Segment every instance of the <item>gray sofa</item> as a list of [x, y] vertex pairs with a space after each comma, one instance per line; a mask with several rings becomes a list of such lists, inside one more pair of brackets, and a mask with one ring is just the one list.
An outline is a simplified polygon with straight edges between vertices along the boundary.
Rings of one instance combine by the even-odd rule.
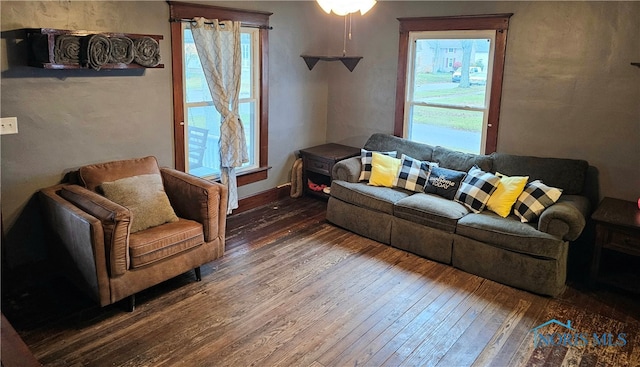
[[419, 160], [435, 162], [441, 167], [467, 172], [474, 164], [487, 172], [499, 172], [508, 176], [530, 176], [529, 181], [540, 179], [546, 184], [564, 190], [558, 202], [547, 208], [535, 223], [522, 223], [513, 213], [505, 219], [486, 209], [477, 215], [458, 202], [432, 194], [418, 193], [396, 188], [368, 186], [366, 182], [358, 182], [362, 166], [360, 156], [338, 162], [332, 171], [333, 179], [327, 211], [327, 221], [374, 240], [447, 264], [488, 279], [543, 295], [556, 296], [564, 290], [567, 273], [568, 242], [577, 240], [583, 230], [590, 211], [590, 201], [585, 191], [585, 179], [589, 167], [586, 161], [581, 160], [520, 156], [498, 153], [480, 156], [414, 142], [384, 134], [373, 134], [363, 148], [372, 151], [397, 151], [399, 157], [404, 154]]

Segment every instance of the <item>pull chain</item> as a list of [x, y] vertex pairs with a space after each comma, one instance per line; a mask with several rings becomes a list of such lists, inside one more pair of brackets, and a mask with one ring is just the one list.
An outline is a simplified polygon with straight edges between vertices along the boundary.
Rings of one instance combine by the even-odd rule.
[[344, 19], [344, 24], [343, 43], [343, 56], [346, 56], [346, 47], [347, 29], [347, 17], [345, 14]]
[[[352, 20], [351, 13], [349, 13], [349, 14], [344, 16], [344, 25], [343, 46], [343, 56], [346, 56], [346, 51], [347, 35], [350, 42], [352, 39]], [[349, 21], [348, 32], [347, 29], [347, 17], [348, 15]]]

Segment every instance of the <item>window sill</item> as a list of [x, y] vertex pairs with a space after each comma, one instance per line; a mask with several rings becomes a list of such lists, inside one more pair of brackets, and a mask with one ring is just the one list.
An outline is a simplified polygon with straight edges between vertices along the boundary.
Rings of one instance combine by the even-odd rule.
[[272, 168], [269, 166], [264, 167], [260, 167], [250, 170], [241, 173], [237, 175], [237, 186], [241, 186], [267, 179], [268, 175], [268, 171]]
[[[260, 167], [245, 171], [241, 172], [236, 175], [237, 179], [237, 185], [238, 187], [256, 182], [267, 179], [268, 175], [267, 174], [272, 167], [268, 166], [266, 167]], [[218, 177], [214, 178], [207, 179], [210, 181], [221, 183], [221, 179]]]

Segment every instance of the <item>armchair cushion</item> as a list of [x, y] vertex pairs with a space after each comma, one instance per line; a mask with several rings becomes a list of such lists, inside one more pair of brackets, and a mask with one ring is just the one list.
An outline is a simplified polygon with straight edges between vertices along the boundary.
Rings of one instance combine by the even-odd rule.
[[179, 221], [164, 190], [162, 179], [160, 174], [146, 174], [142, 175], [124, 178], [111, 182], [103, 182], [100, 186], [104, 193], [105, 197], [131, 210], [132, 215], [131, 226], [131, 234], [145, 229], [166, 223]]
[[131, 234], [129, 243], [131, 260], [131, 268], [139, 268], [180, 253], [203, 244], [204, 243], [203, 228], [201, 224], [192, 220], [180, 219], [179, 221], [149, 228], [148, 229]]
[[152, 156], [148, 157], [124, 160], [84, 166], [79, 169], [79, 176], [81, 181], [86, 188], [92, 191], [97, 191], [98, 187], [104, 182], [109, 182], [128, 177], [147, 174], [159, 174], [160, 170], [156, 158]]

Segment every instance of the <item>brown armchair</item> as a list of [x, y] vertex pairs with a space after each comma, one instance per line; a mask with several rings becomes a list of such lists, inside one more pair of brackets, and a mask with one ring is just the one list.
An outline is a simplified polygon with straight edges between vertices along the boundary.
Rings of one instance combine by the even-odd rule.
[[[191, 270], [195, 270], [196, 279], [200, 280], [200, 266], [224, 255], [227, 199], [227, 187], [169, 168], [160, 168], [154, 156], [136, 159], [110, 162], [82, 167], [78, 172], [79, 184], [61, 184], [41, 190], [40, 195], [44, 217], [52, 236], [53, 254], [68, 277], [82, 290], [103, 307], [128, 297], [130, 311], [135, 307], [135, 293]], [[146, 197], [138, 203], [123, 207], [105, 196], [105, 189], [116, 183], [130, 183], [142, 177], [157, 180], [160, 192], [166, 192], [167, 203], [161, 212], [170, 205], [172, 218], [161, 224], [132, 231], [136, 225], [140, 226], [143, 215], [136, 211], [139, 203], [143, 212], [155, 214], [157, 210], [150, 210], [144, 207], [150, 200]], [[144, 185], [133, 189], [143, 191], [154, 185]], [[126, 200], [130, 196], [128, 191], [124, 191]]]

